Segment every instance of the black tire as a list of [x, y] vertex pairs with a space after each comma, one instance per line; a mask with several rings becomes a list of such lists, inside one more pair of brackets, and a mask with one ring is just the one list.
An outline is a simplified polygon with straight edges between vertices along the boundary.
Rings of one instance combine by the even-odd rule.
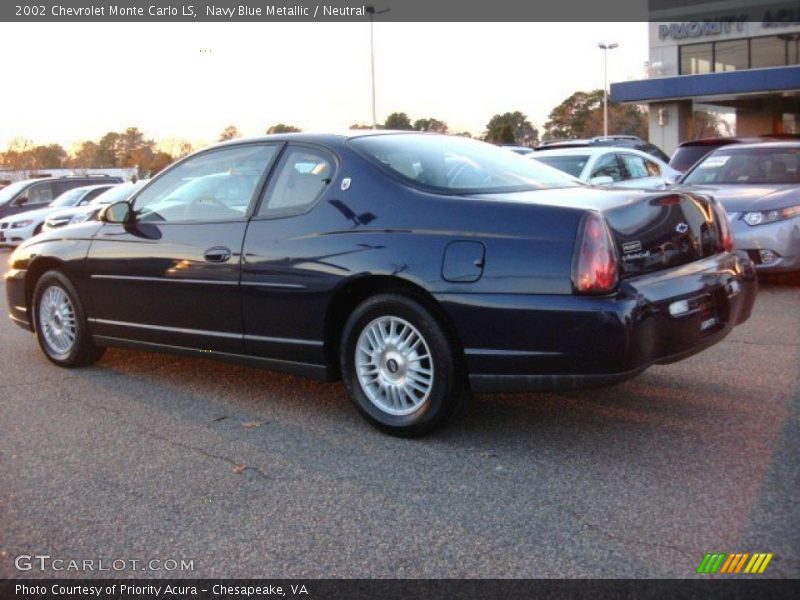
[[[414, 437], [430, 432], [454, 414], [468, 396], [468, 390], [456, 352], [455, 345], [439, 322], [422, 304], [402, 294], [388, 293], [374, 296], [361, 303], [348, 318], [343, 331], [340, 358], [342, 376], [346, 387], [361, 414], [372, 424], [385, 432], [402, 437]], [[415, 399], [421, 402], [417, 407], [410, 406], [404, 410], [414, 410], [409, 414], [392, 414], [379, 406], [378, 401], [371, 400], [358, 375], [356, 364], [357, 344], [363, 332], [382, 318], [394, 318], [411, 325], [418, 335], [422, 337], [429, 352], [424, 364], [430, 368], [432, 381], [427, 387], [427, 397]], [[405, 401], [413, 406], [410, 396], [405, 396]], [[409, 364], [420, 361], [410, 360]], [[381, 375], [375, 374], [376, 381]]]
[[[93, 364], [103, 355], [105, 348], [95, 345], [92, 340], [83, 308], [79, 297], [73, 285], [63, 273], [54, 270], [44, 273], [39, 279], [34, 290], [32, 307], [34, 323], [37, 339], [42, 350], [48, 359], [58, 366], [70, 368], [87, 366]], [[52, 290], [60, 290], [66, 297], [71, 305], [74, 323], [72, 327], [66, 326], [61, 328], [70, 332], [73, 338], [72, 342], [62, 351], [56, 348], [43, 329], [42, 316], [42, 302], [45, 294]]]

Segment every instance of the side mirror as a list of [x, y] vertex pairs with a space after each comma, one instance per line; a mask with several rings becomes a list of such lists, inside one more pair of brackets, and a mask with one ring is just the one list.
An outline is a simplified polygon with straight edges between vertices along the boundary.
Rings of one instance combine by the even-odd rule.
[[614, 183], [614, 179], [609, 176], [597, 176], [590, 179], [590, 184], [599, 186], [606, 185], [610, 185]]
[[102, 209], [99, 215], [99, 220], [105, 223], [127, 224], [133, 221], [133, 212], [130, 204], [126, 201], [121, 201], [109, 205]]
[[27, 204], [29, 200], [27, 196], [23, 196], [18, 198], [15, 202], [15, 205], [20, 206]]

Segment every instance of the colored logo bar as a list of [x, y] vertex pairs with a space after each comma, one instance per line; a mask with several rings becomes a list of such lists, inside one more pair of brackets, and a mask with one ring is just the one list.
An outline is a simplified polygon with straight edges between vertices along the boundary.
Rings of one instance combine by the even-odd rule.
[[773, 553], [735, 553], [731, 554], [721, 553], [706, 553], [696, 571], [699, 574], [762, 574], [773, 557]]

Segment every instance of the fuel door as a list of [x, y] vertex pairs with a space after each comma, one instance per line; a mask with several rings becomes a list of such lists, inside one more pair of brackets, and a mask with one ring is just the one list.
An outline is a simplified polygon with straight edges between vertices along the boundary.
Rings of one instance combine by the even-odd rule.
[[478, 281], [482, 275], [485, 262], [485, 247], [483, 243], [474, 241], [453, 241], [448, 244], [445, 250], [442, 271], [442, 278], [448, 282], [461, 283], [469, 283]]

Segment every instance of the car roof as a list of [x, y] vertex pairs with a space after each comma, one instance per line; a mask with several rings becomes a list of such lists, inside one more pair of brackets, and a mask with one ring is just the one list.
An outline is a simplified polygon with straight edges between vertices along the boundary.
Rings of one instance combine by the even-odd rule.
[[[94, 175], [68, 175], [52, 176], [31, 178], [17, 181], [11, 183], [29, 183], [55, 181], [83, 180], [83, 179], [103, 182], [107, 185], [109, 183], [113, 185], [118, 183], [112, 179], [119, 179], [119, 176], [102, 174], [96, 174]], [[113, 181], [103, 181], [107, 178]]]
[[265, 142], [298, 142], [339, 145], [351, 139], [380, 136], [401, 135], [456, 137], [434, 132], [410, 130], [362, 130], [347, 130], [340, 132], [299, 132], [275, 134], [236, 139], [214, 144], [204, 148], [200, 152], [210, 149], [241, 144]]
[[[735, 150], [745, 149], [779, 148], [800, 149], [800, 141], [768, 141], [766, 142], [761, 142], [741, 143], [735, 144]], [[714, 150], [715, 152], [718, 150], [727, 150], [730, 145], [729, 143]]]
[[765, 134], [758, 136], [730, 136], [708, 137], [691, 140], [687, 140], [679, 144], [678, 148], [712, 145], [722, 146], [723, 145], [740, 144], [761, 145], [770, 143], [800, 141], [800, 134], [782, 133], [777, 134]]
[[538, 152], [528, 156], [535, 158], [551, 156], [592, 156], [622, 151], [628, 153], [633, 153], [651, 159], [657, 158], [650, 154], [630, 146], [617, 146], [593, 145], [589, 146], [563, 147], [549, 149], [545, 152]]
[[757, 143], [760, 139], [756, 137], [735, 137], [727, 136], [725, 137], [710, 137], [684, 141], [679, 144], [678, 148], [685, 147], [705, 146], [738, 144], [749, 143]]
[[106, 182], [106, 183], [81, 186], [72, 189], [80, 189], [90, 191], [94, 189], [105, 187], [113, 187], [120, 184], [116, 182]]
[[398, 135], [402, 134], [425, 135], [445, 135], [440, 133], [411, 130], [358, 129], [354, 130], [332, 131], [280, 133], [236, 139], [214, 144], [214, 147], [247, 143], [269, 141], [306, 141], [310, 142], [339, 141], [361, 137], [368, 137], [384, 135]]

